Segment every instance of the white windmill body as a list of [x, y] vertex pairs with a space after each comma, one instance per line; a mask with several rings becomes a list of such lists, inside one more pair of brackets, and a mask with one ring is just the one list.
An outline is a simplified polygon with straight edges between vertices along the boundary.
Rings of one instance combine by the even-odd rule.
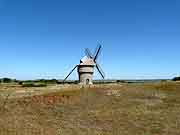
[[98, 63], [97, 65], [97, 61], [96, 61], [98, 57], [101, 50], [101, 45], [99, 45], [96, 50], [93, 56], [89, 49], [87, 49], [85, 50], [86, 56], [85, 56], [80, 60], [80, 64], [75, 66], [67, 76], [64, 80], [65, 83], [66, 80], [77, 67], [77, 71], [79, 76], [79, 84], [84, 85], [88, 85], [93, 84], [93, 78], [94, 68], [96, 67], [98, 71], [103, 79], [105, 78], [105, 75], [101, 68], [100, 67]]

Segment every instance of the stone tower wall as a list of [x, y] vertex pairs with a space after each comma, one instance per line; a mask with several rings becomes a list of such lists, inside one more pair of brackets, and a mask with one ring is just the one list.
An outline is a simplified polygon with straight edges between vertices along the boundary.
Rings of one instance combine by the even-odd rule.
[[89, 84], [93, 84], [93, 80], [94, 66], [92, 65], [79, 65], [78, 69], [79, 79], [80, 84], [84, 85]]

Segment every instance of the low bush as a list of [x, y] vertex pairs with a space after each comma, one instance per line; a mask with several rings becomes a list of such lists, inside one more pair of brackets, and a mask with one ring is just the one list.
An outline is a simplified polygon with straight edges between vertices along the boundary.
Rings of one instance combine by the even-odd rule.
[[44, 83], [24, 83], [23, 82], [22, 87], [46, 87], [48, 85]]
[[174, 81], [180, 81], [180, 77], [175, 77], [171, 80]]

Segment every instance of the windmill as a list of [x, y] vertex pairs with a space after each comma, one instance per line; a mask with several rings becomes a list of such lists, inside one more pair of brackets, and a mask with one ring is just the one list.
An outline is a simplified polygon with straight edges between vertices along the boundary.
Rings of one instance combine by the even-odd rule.
[[90, 50], [91, 49], [86, 48], [85, 51], [86, 56], [85, 56], [80, 60], [80, 64], [76, 65], [70, 72], [66, 77], [63, 82], [65, 82], [69, 76], [73, 73], [73, 72], [77, 67], [77, 71], [79, 76], [79, 83], [83, 85], [86, 85], [93, 84], [93, 78], [94, 68], [96, 67], [99, 73], [103, 79], [105, 78], [105, 74], [98, 63], [97, 64], [97, 60], [99, 56], [102, 49], [102, 47], [99, 43], [93, 55]]

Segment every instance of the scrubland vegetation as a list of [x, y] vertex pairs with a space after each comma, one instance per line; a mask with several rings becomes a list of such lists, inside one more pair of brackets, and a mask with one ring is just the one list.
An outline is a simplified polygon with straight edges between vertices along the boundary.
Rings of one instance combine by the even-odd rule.
[[[0, 88], [0, 134], [5, 135], [75, 135], [73, 134], [82, 135], [156, 135], [180, 135], [180, 82], [163, 81], [162, 82], [146, 83], [124, 83], [102, 84], [89, 87], [81, 87], [77, 85], [62, 85], [42, 87], [22, 87], [21, 85], [15, 86], [6, 85], [6, 86], [1, 85]], [[29, 97], [27, 95], [23, 93], [29, 93]]]

